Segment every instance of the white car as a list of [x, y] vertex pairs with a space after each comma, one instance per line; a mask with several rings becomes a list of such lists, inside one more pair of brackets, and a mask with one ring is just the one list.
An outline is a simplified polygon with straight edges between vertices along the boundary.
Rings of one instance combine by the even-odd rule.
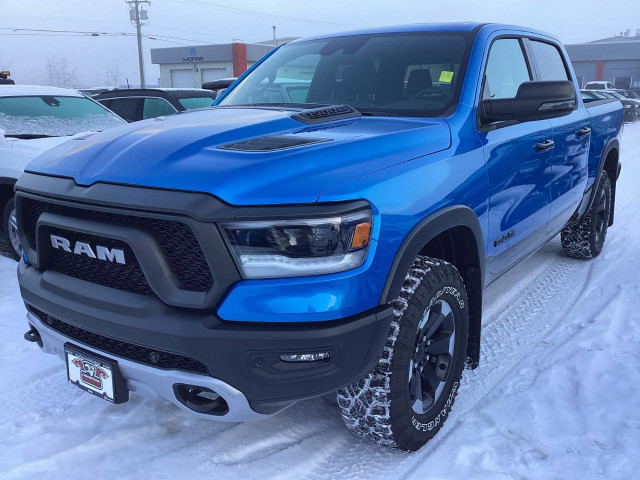
[[584, 89], [591, 90], [604, 90], [613, 89], [615, 88], [611, 81], [591, 81], [586, 83]]
[[21, 258], [21, 246], [15, 219], [14, 196], [13, 190], [14, 184], [34, 157], [78, 135], [93, 132], [127, 123], [102, 105], [71, 89], [40, 86], [0, 85], [0, 217], [1, 221], [0, 232], [15, 259]]

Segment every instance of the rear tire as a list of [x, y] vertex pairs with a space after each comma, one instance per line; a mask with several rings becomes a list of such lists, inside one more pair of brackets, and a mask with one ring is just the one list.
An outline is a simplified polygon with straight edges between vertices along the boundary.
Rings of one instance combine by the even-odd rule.
[[348, 428], [357, 435], [371, 439], [382, 445], [408, 451], [417, 450], [437, 433], [446, 419], [456, 396], [465, 361], [468, 332], [468, 303], [463, 281], [455, 267], [445, 261], [418, 256], [413, 262], [406, 277], [399, 297], [391, 303], [395, 313], [381, 359], [373, 372], [358, 382], [338, 391], [338, 402], [343, 419]]
[[611, 211], [611, 183], [607, 172], [603, 171], [600, 178], [594, 200], [589, 210], [583, 219], [566, 227], [561, 233], [561, 241], [562, 247], [566, 255], [574, 258], [585, 259], [590, 259], [595, 257], [601, 253], [606, 237]]
[[17, 231], [15, 216], [15, 201], [13, 197], [5, 205], [2, 218], [3, 223], [2, 226], [2, 238], [6, 245], [8, 251], [15, 260], [19, 261], [22, 256], [22, 250], [20, 240]]

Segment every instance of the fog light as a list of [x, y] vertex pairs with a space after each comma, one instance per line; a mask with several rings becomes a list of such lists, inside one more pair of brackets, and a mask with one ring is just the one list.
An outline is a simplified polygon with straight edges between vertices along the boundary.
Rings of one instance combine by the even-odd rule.
[[292, 354], [280, 355], [280, 359], [285, 362], [313, 362], [327, 359], [331, 356], [329, 352], [316, 352], [318, 353], [298, 354]]

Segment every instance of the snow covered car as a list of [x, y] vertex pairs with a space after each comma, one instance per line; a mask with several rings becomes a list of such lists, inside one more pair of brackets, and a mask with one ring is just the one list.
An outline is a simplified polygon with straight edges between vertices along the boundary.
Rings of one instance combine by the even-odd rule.
[[13, 187], [28, 163], [39, 154], [72, 138], [85, 138], [87, 132], [95, 132], [126, 123], [119, 117], [98, 103], [71, 89], [41, 86], [28, 86], [0, 85], [0, 213], [2, 221], [0, 232], [12, 255], [18, 260], [21, 255], [21, 245], [16, 226]]

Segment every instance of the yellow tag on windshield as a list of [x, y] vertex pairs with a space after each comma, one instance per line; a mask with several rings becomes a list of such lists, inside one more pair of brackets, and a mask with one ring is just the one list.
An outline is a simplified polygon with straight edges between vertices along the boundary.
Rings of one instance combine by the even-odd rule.
[[447, 83], [451, 83], [454, 73], [455, 72], [449, 71], [445, 71], [443, 70], [440, 75], [439, 80], [440, 82]]

